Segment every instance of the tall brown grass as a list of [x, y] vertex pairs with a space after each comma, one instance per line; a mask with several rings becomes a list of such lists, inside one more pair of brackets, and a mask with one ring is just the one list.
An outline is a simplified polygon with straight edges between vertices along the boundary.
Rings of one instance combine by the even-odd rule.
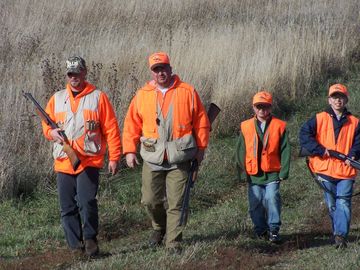
[[51, 178], [51, 146], [42, 137], [39, 120], [33, 115], [32, 108], [21, 95], [21, 90], [30, 91], [44, 105], [52, 94], [64, 86], [64, 61], [69, 56], [78, 54], [86, 58], [89, 68], [88, 79], [107, 92], [115, 108], [121, 126], [129, 102], [136, 89], [150, 78], [147, 66], [147, 56], [152, 52], [162, 50], [169, 53], [174, 71], [183, 79], [196, 87], [206, 104], [213, 101], [223, 108], [217, 127], [218, 132], [232, 133], [249, 111], [250, 95], [262, 88], [270, 90], [278, 101], [284, 100], [291, 102], [312, 92], [314, 83], [326, 80], [327, 76], [339, 76], [346, 70], [353, 52], [359, 48], [360, 5], [358, 0], [227, 0], [207, 1], [203, 0], [103, 1], [9, 0], [3, 0], [0, 5], [0, 74], [0, 192], [2, 197], [9, 197], [30, 191], [36, 187], [44, 187]]

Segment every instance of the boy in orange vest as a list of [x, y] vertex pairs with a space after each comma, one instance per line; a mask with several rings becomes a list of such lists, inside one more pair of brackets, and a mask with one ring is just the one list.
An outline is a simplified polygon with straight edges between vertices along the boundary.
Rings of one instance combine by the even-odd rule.
[[336, 248], [346, 248], [346, 239], [349, 232], [349, 228], [351, 219], [351, 198], [353, 190], [353, 184], [357, 173], [355, 169], [351, 167], [349, 161], [342, 161], [329, 156], [329, 150], [335, 150], [358, 160], [360, 151], [360, 140], [359, 119], [353, 116], [345, 107], [348, 101], [348, 90], [343, 84], [334, 84], [329, 89], [328, 98], [329, 108], [307, 121], [301, 128], [299, 136], [301, 146], [313, 155], [309, 160], [309, 166], [311, 170], [316, 176], [324, 188], [324, 193], [325, 201], [329, 210], [329, 215], [331, 219], [334, 238]]
[[266, 91], [261, 91], [254, 95], [253, 100], [253, 109], [255, 113], [254, 117], [241, 123], [239, 138], [236, 149], [236, 156], [237, 164], [241, 171], [241, 178], [247, 178], [249, 184], [248, 189], [249, 211], [254, 227], [255, 235], [260, 238], [268, 237], [269, 241], [276, 243], [280, 243], [280, 237], [279, 232], [281, 224], [281, 212], [280, 181], [288, 178], [290, 163], [290, 146], [286, 129], [286, 123], [271, 115], [272, 103], [272, 95]]

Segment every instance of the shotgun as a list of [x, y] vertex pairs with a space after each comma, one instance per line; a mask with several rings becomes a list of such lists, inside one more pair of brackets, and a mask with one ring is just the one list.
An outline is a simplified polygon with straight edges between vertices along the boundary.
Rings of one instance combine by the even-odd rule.
[[[70, 145], [70, 143], [64, 131], [60, 129], [59, 134], [63, 137], [64, 141], [62, 144], [63, 146], [63, 151], [65, 152], [69, 159], [71, 163], [73, 170], [76, 171], [80, 164], [80, 160], [77, 155], [75, 151]], [[57, 124], [53, 121], [45, 111], [39, 104], [32, 95], [31, 93], [23, 93], [24, 97], [28, 100], [32, 101], [36, 108], [35, 109], [37, 113], [45, 123], [51, 127], [53, 129], [59, 128]]]
[[[190, 193], [191, 189], [194, 185], [194, 177], [195, 173], [198, 169], [198, 161], [195, 159], [191, 161], [191, 165], [188, 174], [187, 182], [186, 184], [184, 196], [181, 209], [181, 213], [180, 220], [178, 225], [181, 226], [186, 225], [188, 217], [189, 207], [190, 197]], [[220, 109], [216, 104], [212, 103], [211, 102], [209, 109], [207, 113], [209, 119], [210, 125], [210, 131], [212, 130], [211, 125], [218, 115], [221, 110]]]
[[[349, 196], [339, 196], [329, 189], [320, 181], [319, 181], [318, 177], [312, 170], [309, 163], [309, 157], [315, 155], [306, 149], [302, 147], [301, 146], [299, 154], [299, 157], [306, 157], [306, 163], [309, 171], [312, 177], [315, 182], [321, 189], [330, 194], [335, 198], [346, 198]], [[330, 156], [340, 160], [344, 161], [348, 160], [353, 168], [360, 170], [360, 162], [354, 160], [348, 156], [337, 151], [333, 150], [328, 150]], [[360, 192], [357, 192], [353, 194], [349, 197], [352, 197], [360, 195]]]
[[[349, 161], [351, 166], [356, 169], [359, 170], [360, 170], [360, 162], [359, 162], [344, 154], [334, 150], [328, 150], [330, 156], [337, 159], [344, 161], [348, 160]], [[299, 157], [303, 157], [314, 156], [308, 150], [302, 147], [300, 150]]]

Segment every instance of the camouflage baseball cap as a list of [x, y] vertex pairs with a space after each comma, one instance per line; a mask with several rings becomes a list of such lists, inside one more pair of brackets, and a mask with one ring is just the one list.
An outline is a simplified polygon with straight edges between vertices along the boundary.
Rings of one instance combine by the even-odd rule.
[[87, 70], [85, 61], [82, 57], [78, 56], [75, 56], [68, 58], [66, 62], [66, 72], [67, 74], [72, 73], [81, 73], [81, 70]]

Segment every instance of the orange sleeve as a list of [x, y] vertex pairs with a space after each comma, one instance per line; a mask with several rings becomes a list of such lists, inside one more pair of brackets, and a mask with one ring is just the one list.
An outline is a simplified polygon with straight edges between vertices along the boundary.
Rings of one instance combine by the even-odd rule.
[[194, 135], [199, 149], [203, 149], [207, 148], [209, 142], [210, 124], [207, 114], [207, 113], [203, 105], [197, 92], [195, 90], [194, 95], [194, 104], [193, 121], [193, 125]]
[[142, 119], [138, 113], [136, 103], [136, 95], [132, 100], [130, 104], [129, 108], [124, 121], [123, 138], [123, 150], [124, 154], [129, 153], [136, 153], [138, 143], [139, 143], [141, 135], [142, 135]]
[[100, 97], [99, 104], [99, 114], [100, 122], [102, 133], [106, 140], [108, 146], [109, 158], [110, 161], [119, 161], [121, 154], [121, 147], [120, 130], [114, 110], [106, 94], [102, 92]]
[[[54, 105], [55, 100], [54, 96], [52, 96], [47, 104], [45, 111], [54, 122], [55, 120], [54, 109], [55, 103]], [[43, 132], [44, 135], [47, 140], [51, 141], [54, 139], [50, 136], [50, 132], [52, 129], [46, 122], [42, 120], [41, 122], [42, 126]]]

